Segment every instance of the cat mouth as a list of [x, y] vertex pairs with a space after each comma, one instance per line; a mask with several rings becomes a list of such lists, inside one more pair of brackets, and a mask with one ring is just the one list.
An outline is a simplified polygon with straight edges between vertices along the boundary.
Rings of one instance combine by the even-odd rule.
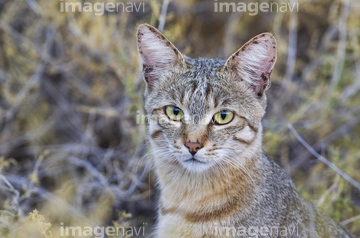
[[196, 163], [205, 164], [205, 162], [199, 160], [194, 157], [191, 157], [191, 158], [184, 161], [185, 162]]
[[198, 157], [192, 156], [194, 157], [188, 157], [185, 159], [181, 161], [182, 166], [187, 170], [191, 172], [197, 173], [201, 173], [206, 170], [210, 168], [212, 165], [213, 164], [208, 161], [204, 160], [200, 157], [196, 158]]

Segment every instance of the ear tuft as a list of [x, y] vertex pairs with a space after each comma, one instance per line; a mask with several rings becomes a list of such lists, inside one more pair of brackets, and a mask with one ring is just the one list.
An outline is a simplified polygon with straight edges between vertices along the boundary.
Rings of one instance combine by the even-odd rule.
[[258, 97], [262, 97], [264, 93], [270, 86], [270, 75], [272, 71], [277, 58], [276, 53], [276, 41], [272, 34], [268, 33], [263, 33], [253, 38], [245, 44], [236, 52], [228, 59], [224, 67], [225, 70], [234, 70], [237, 76], [240, 81], [245, 81], [249, 83], [254, 92]]
[[154, 27], [150, 25], [146, 24], [141, 24], [138, 29], [138, 35], [137, 33], [138, 43], [138, 50], [142, 60], [143, 66], [143, 73], [145, 80], [148, 85], [152, 85], [163, 76], [167, 74], [171, 70], [173, 66], [183, 62], [183, 58], [181, 54], [171, 42], [158, 30]]

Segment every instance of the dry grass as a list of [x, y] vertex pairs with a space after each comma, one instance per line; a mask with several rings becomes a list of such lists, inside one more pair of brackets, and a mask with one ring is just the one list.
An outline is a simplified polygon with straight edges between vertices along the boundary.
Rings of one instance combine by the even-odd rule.
[[89, 13], [60, 13], [58, 1], [36, 0], [0, 1], [0, 219], [0, 236], [13, 237], [53, 237], [58, 237], [62, 225], [130, 227], [144, 225], [149, 233], [155, 217], [155, 179], [151, 167], [151, 159], [146, 153], [145, 126], [136, 124], [136, 115], [142, 112], [142, 86], [136, 48], [135, 30], [139, 23], [164, 24], [164, 32], [182, 51], [191, 56], [226, 57], [252, 36], [263, 31], [272, 31], [279, 43], [279, 59], [272, 77], [272, 86], [268, 93], [269, 107], [263, 123], [265, 127], [264, 146], [269, 155], [284, 167], [292, 177], [300, 193], [307, 199], [313, 202], [355, 234], [360, 235], [360, 191], [339, 176], [336, 172], [317, 160], [298, 140], [287, 126], [290, 122], [305, 141], [318, 153], [333, 163], [356, 181], [360, 181], [360, 97], [360, 36], [358, 16], [360, 5], [354, 1], [326, 0], [300, 1], [298, 14], [280, 13], [260, 13], [254, 17], [244, 13], [214, 13], [212, 1], [193, 0], [170, 2], [166, 16], [161, 15], [162, 1], [146, 1], [145, 12], [110, 14], [99, 16]]

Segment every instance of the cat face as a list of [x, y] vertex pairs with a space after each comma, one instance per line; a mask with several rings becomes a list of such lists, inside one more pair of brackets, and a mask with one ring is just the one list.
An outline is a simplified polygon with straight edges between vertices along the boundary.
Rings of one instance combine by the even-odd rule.
[[242, 47], [227, 60], [200, 59], [192, 59], [183, 55], [157, 30], [151, 26], [143, 24], [138, 29], [138, 44], [143, 63], [143, 74], [147, 85], [145, 95], [145, 108], [148, 115], [150, 140], [155, 157], [155, 162], [177, 167], [190, 172], [199, 173], [213, 169], [220, 169], [229, 165], [240, 166], [247, 157], [251, 158], [261, 145], [261, 120], [264, 114], [266, 105], [266, 97], [264, 93], [270, 84], [270, 74], [276, 59], [275, 41], [271, 34], [263, 34], [254, 38]]

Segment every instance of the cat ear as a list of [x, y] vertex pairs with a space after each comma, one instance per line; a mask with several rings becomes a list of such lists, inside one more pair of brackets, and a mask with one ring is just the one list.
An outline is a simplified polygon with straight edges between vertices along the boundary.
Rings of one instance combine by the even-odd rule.
[[253, 38], [245, 44], [226, 61], [224, 68], [226, 70], [235, 70], [236, 75], [238, 80], [248, 82], [256, 95], [259, 97], [263, 96], [264, 91], [270, 87], [270, 75], [276, 61], [276, 41], [274, 37], [271, 33], [264, 33], [259, 35], [258, 35]]
[[150, 25], [146, 24], [141, 24], [138, 29], [137, 37], [138, 39], [138, 50], [140, 54], [142, 60], [143, 66], [143, 74], [146, 81], [148, 85], [153, 85], [157, 80], [170, 71], [175, 65], [180, 64], [184, 64], [184, 60], [181, 54], [171, 42], [158, 30], [154, 27]]

